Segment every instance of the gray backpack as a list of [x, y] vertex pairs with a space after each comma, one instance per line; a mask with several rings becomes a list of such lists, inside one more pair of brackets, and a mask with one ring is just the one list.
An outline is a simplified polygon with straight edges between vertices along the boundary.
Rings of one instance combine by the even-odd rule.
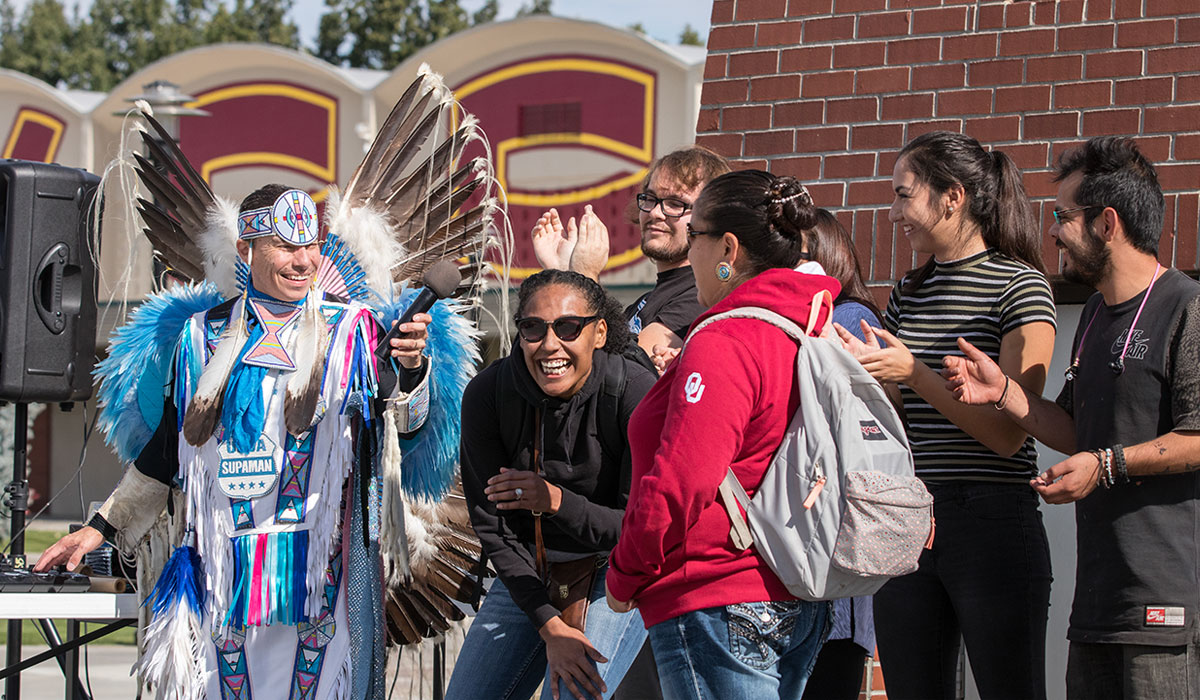
[[777, 326], [800, 343], [796, 361], [800, 404], [759, 487], [751, 500], [730, 469], [718, 491], [733, 524], [730, 534], [737, 549], [754, 546], [792, 594], [807, 600], [826, 600], [872, 594], [890, 578], [915, 571], [921, 551], [932, 543], [932, 497], [914, 473], [913, 461], [901, 421], [879, 383], [835, 340], [811, 337], [788, 318], [759, 307], [742, 307], [707, 318], [689, 333], [689, 339], [709, 324], [727, 318], [754, 318]]

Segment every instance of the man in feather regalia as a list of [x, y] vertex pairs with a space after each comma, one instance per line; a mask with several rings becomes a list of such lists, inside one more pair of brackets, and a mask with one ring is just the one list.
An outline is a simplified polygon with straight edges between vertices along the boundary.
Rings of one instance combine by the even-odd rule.
[[215, 196], [149, 114], [144, 146], [169, 175], [165, 176], [136, 154], [137, 174], [159, 203], [139, 199], [139, 211], [156, 254], [183, 283], [151, 296], [116, 334], [98, 371], [101, 425], [118, 454], [132, 466], [89, 524], [48, 549], [37, 568], [77, 563], [106, 539], [139, 554], [139, 578], [151, 617], [145, 630], [138, 673], [163, 698], [383, 698], [384, 638], [410, 643], [442, 631], [462, 615], [450, 599], [464, 599], [477, 550], [454, 492], [461, 393], [475, 366], [474, 327], [446, 300], [402, 325], [388, 352], [373, 352], [416, 293], [407, 284], [440, 259], [483, 253], [495, 204], [487, 197], [474, 207], [463, 206], [491, 175], [486, 160], [458, 168], [457, 159], [477, 128], [469, 115], [449, 137], [443, 127], [454, 101], [434, 74], [425, 70], [397, 105], [343, 195], [329, 198], [323, 228], [313, 200], [301, 190], [270, 184], [251, 193], [238, 207]]

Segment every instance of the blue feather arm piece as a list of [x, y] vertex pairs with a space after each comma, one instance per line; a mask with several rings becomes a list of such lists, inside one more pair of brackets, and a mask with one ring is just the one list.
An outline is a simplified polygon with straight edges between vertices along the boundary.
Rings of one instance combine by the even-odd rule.
[[98, 394], [100, 410], [98, 422], [107, 442], [124, 462], [133, 461], [145, 446], [161, 420], [166, 385], [179, 338], [189, 318], [222, 302], [223, 297], [212, 284], [178, 285], [152, 295], [130, 315], [129, 321], [115, 332], [109, 347], [108, 356], [97, 365]]
[[[441, 300], [434, 304], [430, 312], [434, 322], [429, 326], [425, 355], [430, 357], [430, 411], [427, 421], [412, 439], [400, 440], [402, 455], [402, 487], [408, 497], [441, 500], [453, 483], [458, 468], [462, 395], [468, 382], [474, 376], [480, 357], [477, 342], [478, 332], [473, 323], [458, 313], [459, 305], [451, 300]], [[381, 315], [383, 326], [388, 329], [417, 296], [418, 289], [405, 289], [398, 300], [383, 304]]]

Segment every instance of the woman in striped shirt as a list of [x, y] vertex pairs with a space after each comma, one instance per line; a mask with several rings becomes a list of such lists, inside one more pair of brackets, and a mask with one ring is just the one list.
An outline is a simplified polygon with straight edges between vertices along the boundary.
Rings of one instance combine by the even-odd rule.
[[914, 139], [900, 153], [892, 175], [895, 198], [888, 217], [928, 261], [905, 276], [893, 290], [885, 315], [886, 330], [873, 329], [865, 344], [839, 329], [843, 339], [874, 377], [899, 389], [917, 472], [934, 496], [937, 531], [933, 547], [922, 555], [918, 572], [890, 581], [875, 597], [876, 631], [889, 699], [953, 697], [960, 639], [965, 642], [975, 680], [983, 698], [1045, 698], [1045, 634], [1051, 578], [1049, 549], [1035, 493], [1027, 484], [1037, 471], [1033, 440], [995, 409], [1004, 405], [968, 407], [955, 401], [938, 372], [946, 355], [960, 354], [959, 337], [979, 346], [1028, 391], [1042, 390], [1055, 338], [1055, 309], [1042, 264], [1038, 226], [1013, 160], [998, 150], [986, 151], [974, 138], [953, 132], [933, 132]]

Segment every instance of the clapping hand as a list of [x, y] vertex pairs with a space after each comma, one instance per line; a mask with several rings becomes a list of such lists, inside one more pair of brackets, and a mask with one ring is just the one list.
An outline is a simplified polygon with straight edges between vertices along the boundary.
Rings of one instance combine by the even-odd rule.
[[905, 344], [886, 330], [871, 326], [863, 319], [861, 323], [866, 342], [860, 341], [841, 325], [835, 323], [835, 329], [845, 348], [858, 359], [865, 369], [879, 382], [910, 383], [917, 370], [917, 364], [915, 358]]
[[543, 269], [569, 270], [571, 258], [576, 246], [578, 234], [573, 218], [569, 221], [569, 226], [565, 228], [556, 208], [551, 208], [538, 219], [531, 232], [533, 247], [536, 259]]

